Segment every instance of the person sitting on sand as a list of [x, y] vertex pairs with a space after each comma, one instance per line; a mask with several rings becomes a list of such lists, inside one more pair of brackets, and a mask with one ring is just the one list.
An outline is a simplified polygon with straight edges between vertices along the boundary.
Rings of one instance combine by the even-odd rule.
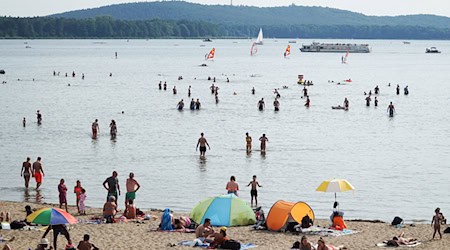
[[219, 233], [215, 233], [213, 237], [214, 237], [214, 239], [212, 243], [211, 242], [210, 247], [219, 247], [226, 241], [231, 239], [226, 235], [227, 228], [225, 227], [221, 227]]
[[136, 219], [136, 208], [134, 204], [134, 202], [133, 200], [129, 200], [124, 215], [127, 219]]
[[90, 236], [89, 234], [85, 234], [82, 241], [80, 241], [77, 247], [78, 250], [98, 250], [98, 249], [94, 244], [89, 242], [90, 238]]
[[297, 241], [295, 242], [291, 249], [306, 250], [311, 250], [313, 249], [311, 243], [309, 242], [308, 241], [306, 236], [302, 236], [300, 243], [299, 241]]
[[105, 203], [103, 209], [103, 216], [106, 220], [106, 223], [112, 223], [114, 222], [114, 218], [117, 212], [118, 212], [116, 203], [114, 202], [116, 201], [114, 196], [110, 196], [108, 200], [109, 201]]
[[212, 227], [211, 226], [211, 222], [209, 218], [205, 218], [204, 222], [203, 224], [198, 226], [195, 233], [196, 238], [197, 238], [204, 242], [212, 242], [208, 239], [207, 238], [215, 233]]
[[48, 239], [44, 238], [43, 237], [40, 241], [40, 242], [36, 248], [36, 250], [49, 250], [54, 249], [50, 246]]
[[173, 230], [174, 220], [173, 216], [170, 210], [171, 209], [166, 208], [163, 212], [162, 216], [161, 217], [161, 224], [160, 222], [159, 228], [160, 230], [169, 231]]

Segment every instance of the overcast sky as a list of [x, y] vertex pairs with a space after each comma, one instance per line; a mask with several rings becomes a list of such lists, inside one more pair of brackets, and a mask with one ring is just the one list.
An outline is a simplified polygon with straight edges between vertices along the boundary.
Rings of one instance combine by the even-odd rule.
[[[433, 14], [446, 16], [450, 17], [450, 0], [233, 0], [233, 5], [273, 6], [285, 6], [293, 3], [297, 5], [322, 6], [349, 10], [362, 13], [368, 15], [393, 15], [416, 14]], [[140, 0], [0, 0], [0, 16], [41, 16], [73, 10], [96, 7], [113, 4], [128, 2], [136, 2]], [[192, 2], [207, 4], [230, 4], [230, 0], [188, 0]]]

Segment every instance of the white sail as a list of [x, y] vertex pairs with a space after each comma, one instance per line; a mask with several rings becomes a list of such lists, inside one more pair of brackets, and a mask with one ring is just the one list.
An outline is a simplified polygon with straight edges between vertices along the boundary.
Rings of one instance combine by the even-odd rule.
[[256, 41], [257, 46], [258, 45], [262, 45], [263, 43], [263, 34], [262, 29], [261, 27]]

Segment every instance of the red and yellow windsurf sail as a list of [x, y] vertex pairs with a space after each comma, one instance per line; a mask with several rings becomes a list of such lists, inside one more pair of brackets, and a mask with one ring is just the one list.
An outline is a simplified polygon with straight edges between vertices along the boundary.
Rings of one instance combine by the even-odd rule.
[[210, 52], [209, 53], [205, 55], [205, 60], [214, 59], [215, 53], [215, 48], [212, 48]]
[[284, 53], [284, 56], [285, 58], [290, 55], [290, 51], [291, 49], [290, 45], [288, 45]]

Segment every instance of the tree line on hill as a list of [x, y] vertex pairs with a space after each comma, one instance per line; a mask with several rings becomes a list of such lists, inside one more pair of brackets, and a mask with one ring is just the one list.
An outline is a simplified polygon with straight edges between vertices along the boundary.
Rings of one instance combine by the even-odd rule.
[[[243, 25], [231, 24], [227, 25], [215, 24], [203, 21], [173, 20], [162, 20], [158, 19], [148, 20], [117, 20], [107, 16], [83, 19], [44, 17], [24, 18], [0, 17], [0, 38], [203, 38], [207, 37], [216, 38], [243, 38], [256, 37], [260, 27], [256, 25]], [[323, 25], [306, 24], [302, 25], [261, 25], [265, 37], [280, 38], [329, 38], [352, 39], [450, 39], [450, 29], [418, 26], [408, 26], [398, 25], [394, 26], [384, 25]]]

